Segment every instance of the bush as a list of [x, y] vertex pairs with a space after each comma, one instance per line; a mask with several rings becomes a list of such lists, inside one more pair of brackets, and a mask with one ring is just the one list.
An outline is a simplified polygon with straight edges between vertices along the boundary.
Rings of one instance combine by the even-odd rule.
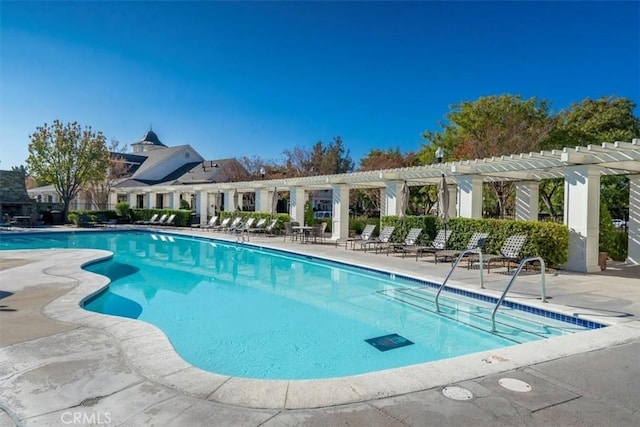
[[[507, 237], [513, 234], [524, 234], [528, 236], [522, 251], [523, 257], [538, 256], [543, 258], [548, 266], [556, 266], [566, 263], [568, 258], [569, 231], [565, 225], [549, 222], [488, 219], [453, 218], [446, 223], [446, 228], [453, 231], [446, 247], [460, 250], [465, 248], [469, 239], [474, 232], [489, 232], [485, 247], [485, 253], [498, 253]], [[423, 227], [423, 235], [418, 243], [430, 242], [443, 225], [440, 220], [432, 216], [406, 217], [401, 222], [396, 216], [386, 216], [381, 218], [382, 226], [391, 225], [397, 225], [393, 237], [394, 241], [402, 241], [409, 228], [416, 227]]]
[[115, 211], [119, 217], [127, 217], [127, 216], [129, 212], [130, 205], [126, 202], [118, 202], [115, 207]]

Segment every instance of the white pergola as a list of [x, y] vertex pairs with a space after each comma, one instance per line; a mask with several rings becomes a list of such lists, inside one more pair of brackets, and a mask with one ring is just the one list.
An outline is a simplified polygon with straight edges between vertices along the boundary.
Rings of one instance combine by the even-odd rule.
[[295, 178], [226, 183], [211, 183], [171, 186], [130, 187], [117, 189], [129, 193], [130, 204], [135, 205], [136, 195], [145, 194], [150, 208], [154, 208], [155, 194], [167, 194], [169, 207], [178, 209], [180, 193], [193, 193], [196, 197], [196, 210], [205, 224], [210, 202], [217, 192], [225, 193], [225, 210], [235, 210], [233, 193], [255, 193], [256, 211], [270, 212], [273, 189], [290, 192], [290, 214], [293, 219], [303, 220], [308, 191], [333, 190], [332, 239], [346, 238], [348, 234], [349, 190], [354, 189], [381, 189], [382, 215], [397, 215], [399, 211], [399, 197], [401, 184], [406, 181], [409, 186], [435, 185], [444, 174], [449, 184], [450, 200], [457, 200], [450, 207], [450, 217], [482, 218], [482, 186], [483, 182], [513, 181], [516, 187], [516, 219], [537, 220], [539, 187], [541, 180], [556, 178], [564, 178], [564, 222], [570, 230], [569, 259], [565, 267], [570, 270], [584, 272], [598, 272], [600, 177], [607, 175], [627, 175], [630, 181], [628, 263], [640, 264], [640, 138], [630, 142], [617, 142], [547, 151], [412, 167]]

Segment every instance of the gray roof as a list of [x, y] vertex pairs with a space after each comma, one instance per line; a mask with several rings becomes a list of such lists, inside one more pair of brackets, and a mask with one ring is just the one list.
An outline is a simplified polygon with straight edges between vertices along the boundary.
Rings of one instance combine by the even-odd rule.
[[151, 130], [150, 130], [145, 133], [145, 134], [141, 140], [133, 144], [155, 145], [158, 146], [166, 147], [159, 139], [157, 135]]
[[180, 145], [182, 146], [168, 147], [162, 149], [152, 150], [144, 153], [147, 159], [136, 171], [137, 172], [133, 174], [132, 179], [155, 167], [159, 164], [165, 161], [165, 160], [174, 156], [187, 145]]

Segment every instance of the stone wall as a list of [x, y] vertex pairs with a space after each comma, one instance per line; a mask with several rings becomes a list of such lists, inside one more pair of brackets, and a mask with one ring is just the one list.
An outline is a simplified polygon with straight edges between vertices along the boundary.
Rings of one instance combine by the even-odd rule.
[[35, 201], [29, 197], [25, 185], [24, 177], [21, 172], [5, 170], [0, 170], [0, 216], [6, 214], [11, 215], [27, 215], [33, 212], [35, 208]]

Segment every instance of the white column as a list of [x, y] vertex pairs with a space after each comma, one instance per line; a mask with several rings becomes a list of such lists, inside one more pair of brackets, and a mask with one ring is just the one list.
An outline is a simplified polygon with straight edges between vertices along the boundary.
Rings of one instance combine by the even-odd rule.
[[458, 186], [458, 216], [466, 218], [482, 218], [482, 203], [483, 199], [482, 192], [482, 177], [473, 175], [466, 176], [461, 176], [457, 178]]
[[136, 209], [137, 207], [137, 194], [133, 193], [128, 193], [128, 201], [130, 209]]
[[195, 196], [195, 211], [197, 215], [200, 215], [200, 224], [205, 225], [208, 220], [207, 216], [208, 208], [208, 192], [203, 190], [199, 190], [201, 191], [196, 191]]
[[242, 211], [243, 205], [243, 194], [245, 193], [238, 192], [238, 202], [236, 207], [235, 207], [237, 211]]
[[457, 203], [453, 202], [457, 200], [457, 184], [447, 184], [449, 195], [449, 201], [450, 199], [448, 214], [449, 214], [449, 218], [454, 218], [458, 216], [457, 209]]
[[148, 209], [154, 209], [156, 205], [155, 202], [155, 193], [153, 192], [148, 192], [146, 193], [145, 194], [145, 208]]
[[347, 238], [349, 229], [349, 187], [343, 184], [336, 185], [332, 185], [332, 194], [333, 192], [332, 201], [333, 208], [332, 227], [332, 234], [331, 239], [334, 240]]
[[290, 187], [290, 204], [289, 213], [292, 221], [296, 221], [303, 225], [304, 219], [304, 205], [306, 200], [305, 195], [305, 191], [303, 187]]
[[569, 255], [565, 268], [569, 270], [588, 273], [600, 271], [598, 263], [599, 243], [600, 180], [600, 169], [595, 166], [576, 166], [565, 168], [564, 223], [569, 227]]
[[401, 191], [402, 181], [387, 181], [384, 194], [385, 206], [385, 211], [381, 211], [381, 215], [398, 215], [400, 212], [400, 195]]
[[380, 189], [380, 214], [381, 216], [386, 215], [387, 210], [386, 207], [387, 203], [386, 202], [386, 187]]
[[110, 191], [108, 195], [108, 204], [107, 209], [115, 209], [115, 207], [117, 203], [118, 194], [116, 192], [112, 191]]
[[538, 221], [539, 205], [539, 181], [524, 181], [516, 183], [515, 217], [518, 220], [531, 220]]
[[228, 212], [233, 212], [236, 210], [236, 206], [234, 204], [233, 198], [234, 190], [225, 190], [224, 193], [224, 210]]
[[628, 256], [626, 262], [632, 264], [640, 265], [640, 175], [632, 175], [628, 177], [630, 181], [629, 210], [628, 233]]
[[169, 194], [169, 209], [176, 210], [180, 208], [180, 193], [176, 192], [172, 192], [170, 193]]
[[266, 213], [270, 212], [270, 198], [269, 196], [270, 192], [266, 189], [260, 189], [255, 192], [255, 212], [264, 212]]

